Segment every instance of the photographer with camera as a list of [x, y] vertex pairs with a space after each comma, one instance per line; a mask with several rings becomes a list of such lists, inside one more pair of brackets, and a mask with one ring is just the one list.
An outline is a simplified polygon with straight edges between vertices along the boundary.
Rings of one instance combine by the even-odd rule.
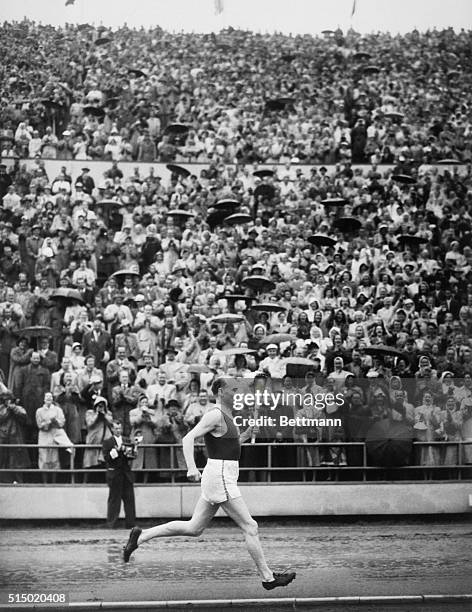
[[135, 522], [134, 476], [130, 464], [137, 457], [137, 446], [140, 439], [130, 442], [123, 438], [123, 430], [121, 422], [115, 420], [112, 424], [112, 436], [104, 441], [102, 447], [107, 470], [106, 478], [109, 489], [109, 493], [107, 505], [107, 523], [109, 528], [116, 528], [122, 500], [124, 507], [126, 527], [132, 527]]
[[[26, 420], [26, 410], [13, 400], [12, 393], [8, 391], [5, 385], [0, 385], [0, 444], [24, 444], [24, 434], [23, 427]], [[0, 468], [5, 469], [18, 468], [18, 469], [30, 467], [29, 457], [25, 448], [0, 448]], [[16, 474], [12, 472], [4, 477], [7, 482], [14, 480], [18, 482], [22, 482], [22, 473]]]
[[[146, 395], [144, 394], [140, 396], [137, 407], [130, 411], [129, 417], [132, 429], [131, 435], [132, 439], [141, 434], [143, 444], [155, 444], [158, 425], [156, 418], [156, 411], [149, 406], [149, 401]], [[136, 470], [151, 469], [159, 468], [156, 448], [140, 448], [138, 451], [132, 467]], [[147, 482], [149, 476], [148, 472], [144, 472], [143, 482]]]
[[[87, 410], [85, 414], [86, 433], [85, 442], [88, 445], [101, 445], [112, 436], [112, 429], [113, 417], [111, 411], [108, 410], [108, 404], [107, 399], [97, 394], [93, 401], [93, 407]], [[83, 468], [103, 468], [104, 460], [102, 449], [90, 448], [86, 448], [84, 452], [83, 463]], [[84, 476], [84, 482], [87, 482], [87, 473]]]

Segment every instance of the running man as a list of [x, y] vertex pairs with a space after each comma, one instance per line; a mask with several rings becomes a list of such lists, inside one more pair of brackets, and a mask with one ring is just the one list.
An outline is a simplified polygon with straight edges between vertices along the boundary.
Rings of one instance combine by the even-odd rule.
[[[218, 379], [213, 383], [212, 390], [218, 397], [219, 403], [202, 417], [199, 423], [182, 439], [183, 451], [188, 470], [186, 475], [190, 481], [196, 482], [201, 481], [201, 495], [190, 520], [184, 521], [173, 521], [144, 530], [138, 527], [132, 529], [123, 553], [124, 562], [128, 562], [133, 551], [152, 538], [182, 536], [200, 536], [210, 523], [219, 507], [238, 525], [244, 534], [246, 545], [261, 578], [263, 587], [268, 590], [287, 585], [296, 577], [296, 572], [275, 573], [267, 565], [258, 535], [258, 524], [250, 514], [237, 485], [241, 444], [251, 437], [251, 429], [246, 430], [240, 437], [239, 431], [232, 418], [232, 408], [233, 394], [236, 390], [228, 379]], [[195, 439], [203, 436], [208, 454], [208, 459], [202, 475], [196, 466], [194, 458], [194, 449]]]

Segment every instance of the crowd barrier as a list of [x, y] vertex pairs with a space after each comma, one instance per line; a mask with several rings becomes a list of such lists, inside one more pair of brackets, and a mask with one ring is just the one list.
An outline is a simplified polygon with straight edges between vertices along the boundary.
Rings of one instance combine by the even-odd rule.
[[[90, 174], [97, 185], [104, 181], [104, 173], [111, 168], [112, 162], [108, 161], [74, 160], [44, 159], [45, 168], [50, 181], [60, 174], [61, 168], [65, 167], [67, 173], [75, 180], [81, 173], [81, 169], [85, 167], [90, 168]], [[171, 173], [167, 168], [166, 163], [158, 162], [145, 162], [121, 161], [117, 164], [123, 175], [124, 181], [134, 174], [137, 167], [141, 177], [148, 177], [150, 168], [154, 168], [155, 175], [160, 176], [163, 180], [163, 184], [167, 185], [170, 181]], [[178, 159], [174, 163], [182, 164], [199, 178], [201, 171], [208, 168], [209, 163], [189, 162], [184, 159]], [[304, 176], [310, 177], [313, 168], [322, 168], [323, 164], [308, 165], [304, 164], [290, 164], [291, 174], [299, 170]], [[284, 174], [290, 174], [286, 169], [286, 164], [267, 163], [257, 164], [257, 169], [276, 169], [279, 178], [283, 178]], [[454, 168], [460, 174], [466, 174], [468, 165], [443, 165], [431, 164], [428, 168], [437, 168], [441, 171]], [[352, 165], [352, 169], [361, 169], [364, 173], [371, 168], [371, 164], [358, 164]], [[35, 163], [34, 159], [21, 159], [19, 165], [25, 165], [30, 169]], [[393, 169], [394, 165], [379, 165], [379, 170], [382, 174]], [[5, 158], [1, 161], [10, 169], [16, 161], [12, 158]], [[325, 165], [328, 174], [332, 174], [337, 165]], [[248, 164], [246, 166], [251, 174], [254, 167]], [[225, 166], [234, 168], [235, 164], [225, 164]]]
[[[472, 480], [472, 463], [464, 463], [465, 447], [472, 445], [472, 441], [430, 441], [432, 442], [413, 442], [413, 452], [407, 465], [397, 466], [376, 465], [369, 456], [368, 445], [364, 442], [258, 442], [254, 445], [243, 443], [240, 467], [240, 477], [241, 481], [276, 482], [309, 482], [324, 481], [363, 482], [384, 480], [419, 481], [436, 479], [449, 480]], [[37, 467], [0, 467], [0, 482], [5, 482], [5, 475], [16, 478], [30, 477], [36, 481], [34, 476], [50, 474], [61, 475], [61, 484], [81, 484], [88, 481], [89, 475], [102, 475], [101, 482], [105, 481], [106, 469], [104, 465], [92, 468], [83, 468], [76, 465], [77, 452], [82, 449], [86, 450], [101, 449], [99, 445], [76, 444], [67, 460], [68, 465], [59, 469], [41, 469]], [[178, 465], [177, 452], [183, 450], [180, 444], [142, 444], [139, 448], [146, 449], [151, 448], [168, 451], [169, 466], [154, 468], [133, 469], [139, 481], [147, 482], [149, 475], [155, 475], [162, 484], [182, 484], [186, 479], [185, 469]], [[348, 460], [343, 464], [321, 461], [316, 465], [309, 462], [314, 455], [330, 449], [343, 450]], [[6, 452], [10, 449], [24, 449], [35, 454], [41, 448], [58, 449], [57, 445], [0, 444], [0, 454], [5, 460]], [[422, 449], [438, 449], [438, 464], [422, 464], [417, 461]], [[451, 463], [441, 462], [441, 456], [450, 448], [455, 449], [456, 462]], [[251, 463], [251, 454], [246, 455], [246, 449], [253, 455], [257, 448], [257, 460]], [[290, 456], [298, 458], [290, 465]]]

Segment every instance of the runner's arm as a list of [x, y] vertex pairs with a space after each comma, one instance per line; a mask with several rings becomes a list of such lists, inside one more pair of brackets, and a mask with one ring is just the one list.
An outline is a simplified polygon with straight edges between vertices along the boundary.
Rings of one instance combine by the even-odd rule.
[[203, 415], [201, 419], [194, 428], [185, 435], [182, 440], [182, 445], [184, 457], [187, 465], [188, 472], [193, 472], [197, 471], [194, 456], [194, 447], [195, 439], [204, 435], [209, 432], [214, 430], [219, 423], [221, 418], [219, 411], [215, 409]]

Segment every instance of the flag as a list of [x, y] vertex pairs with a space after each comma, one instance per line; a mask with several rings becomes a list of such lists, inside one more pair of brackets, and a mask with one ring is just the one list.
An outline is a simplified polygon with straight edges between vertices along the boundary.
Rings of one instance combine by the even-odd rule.
[[66, 0], [65, 6], [74, 5], [75, 1], [76, 0]]
[[356, 10], [356, 0], [353, 0], [352, 10], [351, 14], [351, 18], [352, 18]]
[[222, 13], [224, 9], [224, 7], [223, 0], [214, 0], [215, 14], [216, 15], [218, 15]]

